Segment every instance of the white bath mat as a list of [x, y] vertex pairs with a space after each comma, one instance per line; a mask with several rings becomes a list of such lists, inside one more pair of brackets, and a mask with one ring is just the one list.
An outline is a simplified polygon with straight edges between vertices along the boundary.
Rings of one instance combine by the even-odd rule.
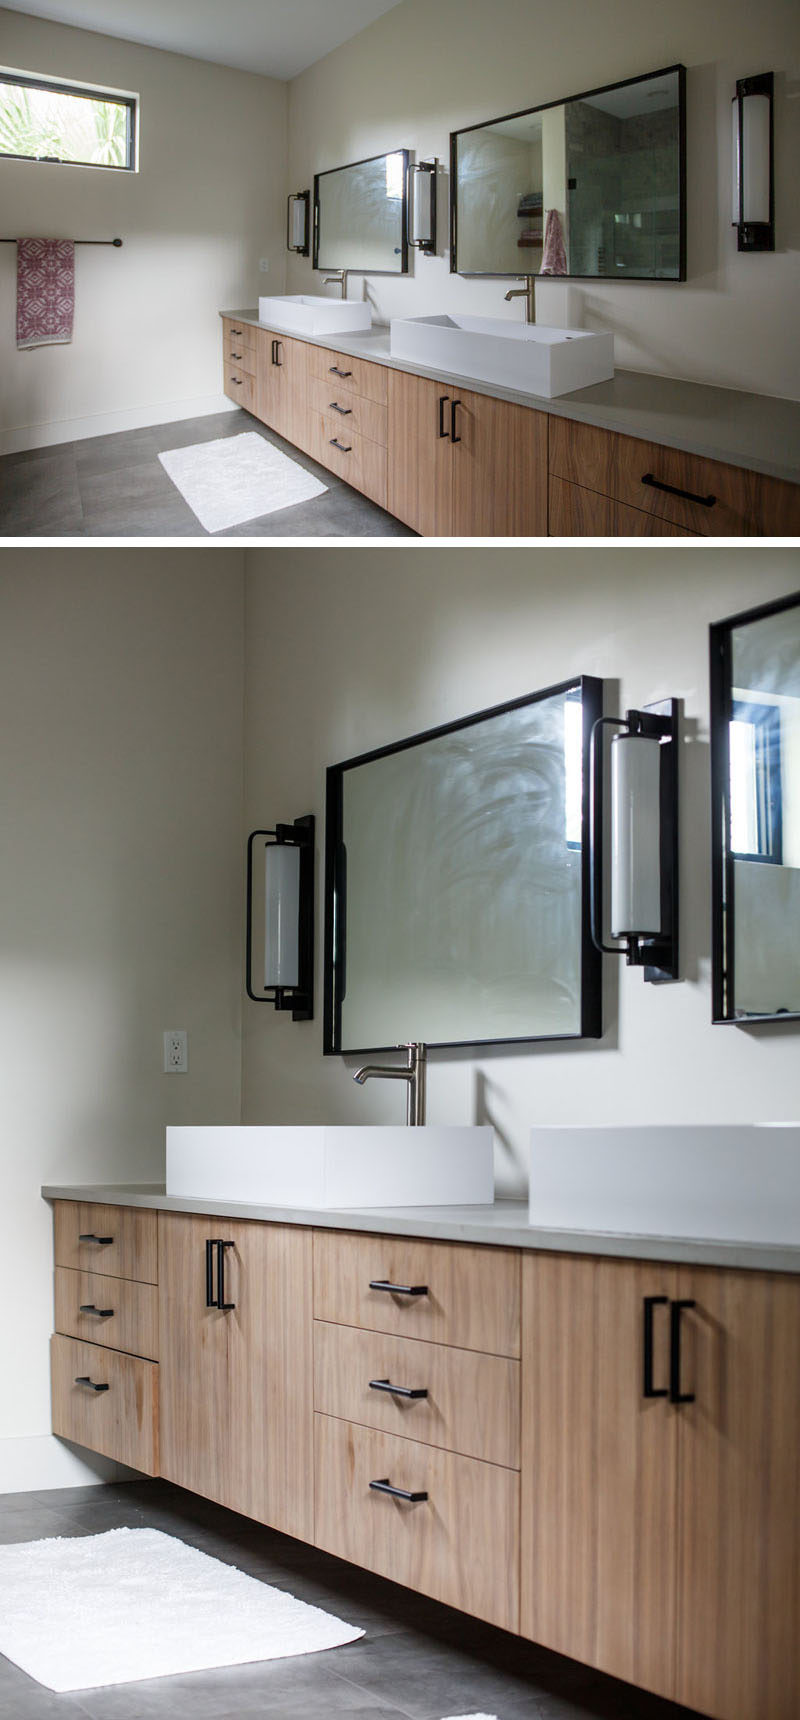
[[332, 1616], [207, 1555], [160, 1531], [119, 1528], [96, 1536], [49, 1539], [0, 1547], [0, 1652], [47, 1688], [62, 1692], [315, 1652], [352, 1642], [365, 1634]]
[[163, 452], [159, 456], [162, 465], [204, 528], [213, 533], [308, 500], [325, 493], [327, 487], [257, 433], [251, 432]]

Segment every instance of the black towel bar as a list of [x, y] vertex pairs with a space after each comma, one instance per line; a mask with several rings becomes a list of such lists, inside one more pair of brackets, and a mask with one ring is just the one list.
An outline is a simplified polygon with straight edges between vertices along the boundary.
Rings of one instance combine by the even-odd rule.
[[[75, 240], [73, 244], [80, 245], [111, 246], [117, 248], [123, 247], [123, 240], [118, 237], [109, 241], [87, 240]], [[0, 243], [14, 244], [18, 243], [18, 238], [0, 238]]]

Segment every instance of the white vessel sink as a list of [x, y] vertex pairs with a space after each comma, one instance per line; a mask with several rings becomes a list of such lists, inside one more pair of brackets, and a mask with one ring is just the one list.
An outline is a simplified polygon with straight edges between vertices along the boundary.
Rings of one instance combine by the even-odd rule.
[[231, 1126], [171, 1126], [167, 1128], [166, 1187], [167, 1196], [269, 1205], [324, 1208], [490, 1204], [494, 1196], [493, 1128], [448, 1126]]
[[390, 350], [393, 357], [549, 398], [613, 378], [614, 371], [613, 335], [574, 331], [493, 318], [443, 315], [391, 320], [390, 329]]
[[358, 332], [370, 329], [372, 322], [372, 308], [366, 301], [333, 299], [322, 296], [300, 295], [259, 298], [259, 320], [274, 328], [282, 329], [290, 333], [315, 335]]
[[800, 1244], [800, 1124], [763, 1124], [759, 1125], [552, 1126], [531, 1129], [530, 1224], [558, 1229], [587, 1230], [786, 1245]]

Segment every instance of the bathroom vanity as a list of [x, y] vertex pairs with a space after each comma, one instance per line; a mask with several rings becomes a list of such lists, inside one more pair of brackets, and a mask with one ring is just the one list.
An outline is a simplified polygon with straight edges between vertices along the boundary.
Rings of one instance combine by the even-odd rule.
[[520, 1635], [722, 1720], [794, 1720], [800, 1708], [800, 1563], [796, 1546], [800, 1488], [800, 1248], [536, 1229], [521, 1202], [482, 1207], [338, 1212], [182, 1200], [145, 1187], [44, 1188], [55, 1212], [56, 1334], [52, 1341], [54, 1431]]
[[800, 406], [795, 402], [619, 370], [612, 379], [551, 400], [393, 356], [387, 329], [300, 337], [261, 324], [255, 311], [222, 313], [225, 392], [232, 400], [423, 536], [786, 536], [800, 533]]

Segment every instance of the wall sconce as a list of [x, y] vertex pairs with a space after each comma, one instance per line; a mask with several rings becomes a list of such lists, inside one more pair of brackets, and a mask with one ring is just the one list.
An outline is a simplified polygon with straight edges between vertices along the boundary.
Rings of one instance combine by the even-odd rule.
[[309, 221], [310, 191], [289, 195], [287, 206], [287, 249], [308, 257], [310, 246], [310, 226]]
[[[271, 1002], [277, 1010], [291, 1010], [294, 1021], [313, 1019], [314, 941], [314, 815], [297, 818], [292, 825], [278, 824], [274, 830], [257, 830], [250, 834], [247, 850], [246, 932], [246, 992], [253, 1001]], [[253, 990], [254, 895], [253, 882], [255, 845], [262, 840], [264, 852], [263, 938], [264, 959], [264, 983], [261, 992]]]
[[407, 178], [407, 227], [408, 245], [424, 253], [433, 254], [436, 248], [436, 179], [438, 162], [434, 159], [414, 164], [409, 164]]
[[774, 74], [771, 72], [738, 80], [732, 104], [733, 143], [732, 224], [738, 228], [738, 251], [774, 251], [774, 175], [773, 122]]
[[[628, 710], [624, 719], [601, 717], [593, 724], [590, 754], [590, 885], [592, 942], [601, 953], [625, 955], [628, 965], [643, 967], [645, 981], [660, 982], [678, 979], [678, 801], [677, 756], [679, 702], [671, 698], [638, 710]], [[611, 935], [622, 942], [608, 945], [602, 938], [603, 896], [602, 844], [603, 838], [601, 749], [603, 728], [609, 724], [623, 731], [612, 739], [610, 753]]]

